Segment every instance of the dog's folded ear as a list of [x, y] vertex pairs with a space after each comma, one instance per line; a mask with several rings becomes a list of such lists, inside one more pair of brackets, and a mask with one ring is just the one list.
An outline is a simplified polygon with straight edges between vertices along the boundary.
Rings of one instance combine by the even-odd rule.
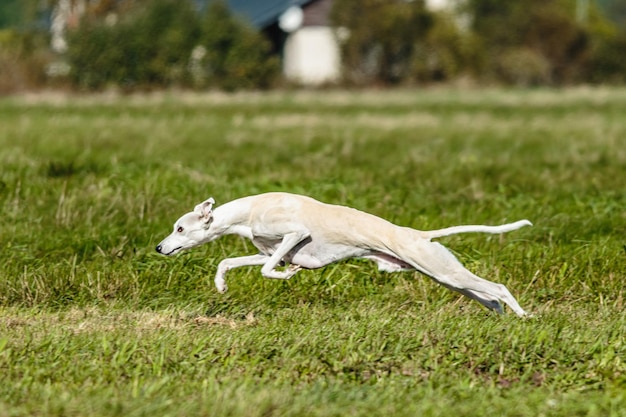
[[195, 206], [194, 211], [196, 213], [206, 222], [204, 223], [209, 223], [212, 219], [212, 208], [215, 203], [215, 201], [212, 197]]

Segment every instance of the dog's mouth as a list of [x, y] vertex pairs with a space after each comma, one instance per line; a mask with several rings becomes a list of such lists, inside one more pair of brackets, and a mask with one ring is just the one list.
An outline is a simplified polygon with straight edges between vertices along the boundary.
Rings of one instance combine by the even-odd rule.
[[181, 246], [175, 248], [169, 252], [164, 254], [164, 255], [169, 256], [173, 255], [178, 252], [182, 250], [184, 248]]

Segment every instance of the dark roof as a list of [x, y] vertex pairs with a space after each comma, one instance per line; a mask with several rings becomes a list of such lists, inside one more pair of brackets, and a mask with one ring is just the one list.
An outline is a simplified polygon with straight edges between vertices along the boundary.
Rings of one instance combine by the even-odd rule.
[[236, 14], [242, 16], [250, 21], [255, 26], [259, 28], [264, 28], [276, 22], [281, 14], [291, 6], [302, 6], [314, 0], [228, 0], [227, 2], [231, 10]]

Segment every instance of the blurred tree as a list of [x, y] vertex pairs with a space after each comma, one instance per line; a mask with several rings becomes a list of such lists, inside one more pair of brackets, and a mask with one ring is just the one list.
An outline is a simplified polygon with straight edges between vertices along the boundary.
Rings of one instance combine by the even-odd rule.
[[[471, 17], [471, 28], [483, 44], [486, 65], [483, 72], [498, 80], [518, 84], [568, 84], [584, 81], [617, 81], [626, 79], [626, 56], [624, 52], [626, 33], [617, 29], [614, 23], [605, 16], [596, 2], [585, 3], [585, 11], [581, 14], [580, 5], [576, 0], [527, 0], [523, 1], [477, 0], [465, 0], [465, 10]], [[606, 7], [616, 7], [617, 2], [609, 1]]]
[[626, 30], [626, 1], [622, 0], [599, 0], [599, 5], [606, 15], [609, 18], [617, 24], [620, 30]]
[[406, 1], [402, 0], [336, 0], [331, 15], [333, 24], [346, 34], [341, 39], [342, 59], [348, 80], [356, 83], [373, 82], [392, 84], [407, 80], [412, 72], [411, 65], [419, 41], [424, 39], [433, 23], [433, 16], [427, 11], [423, 0]]
[[44, 11], [43, 4], [38, 0], [0, 0], [0, 93], [13, 92], [28, 89], [42, 85], [45, 81], [45, 66], [49, 59], [47, 46], [48, 42], [48, 35], [44, 17]]
[[137, 4], [135, 9], [130, 10], [112, 21], [103, 17], [116, 10], [104, 5], [84, 15], [79, 28], [69, 32], [69, 44], [68, 57], [71, 67], [71, 79], [82, 88], [101, 88], [108, 85], [117, 85], [124, 88], [162, 86], [179, 83], [184, 84], [185, 78], [185, 67], [190, 52], [200, 32], [198, 18], [190, 3], [171, 0], [154, 0], [148, 5]]
[[0, 29], [10, 27], [14, 27], [21, 23], [23, 18], [22, 11], [22, 7], [23, 3], [19, 0], [3, 0], [0, 4]]
[[588, 81], [596, 83], [626, 83], [626, 3], [622, 0], [609, 0], [603, 7], [604, 14], [597, 9], [593, 9], [589, 23], [589, 28], [593, 35], [592, 44], [592, 55], [588, 64]]
[[622, 84], [626, 83], [626, 31], [622, 30], [619, 34], [599, 44], [594, 52], [589, 64], [589, 81], [602, 84], [615, 84], [619, 83]]
[[[471, 17], [471, 28], [482, 40], [491, 72], [508, 81], [514, 78], [553, 82], [559, 84], [578, 80], [591, 51], [590, 35], [584, 26], [575, 20], [575, 0], [536, 0], [514, 1], [488, 0], [467, 0], [466, 5], [467, 11]], [[523, 67], [528, 63], [528, 69]]]
[[212, 87], [229, 89], [244, 88], [261, 88], [269, 86], [278, 73], [278, 62], [269, 55], [270, 45], [259, 33], [233, 17], [226, 6], [218, 1], [213, 2], [203, 15], [190, 0], [133, 0], [132, 8], [126, 9], [115, 19], [107, 18], [114, 9], [101, 0], [100, 8], [85, 16], [77, 30], [70, 32], [68, 58], [72, 68], [71, 75], [73, 82], [82, 88], [99, 89], [108, 86], [118, 86], [128, 89], [175, 86], [196, 87]]
[[472, 76], [472, 69], [481, 66], [480, 44], [474, 34], [463, 29], [458, 17], [449, 10], [443, 10], [432, 13], [433, 22], [425, 37], [419, 39], [416, 43], [411, 65], [411, 79], [423, 82], [442, 82], [449, 81], [464, 75]]
[[271, 54], [271, 44], [258, 32], [247, 24], [235, 18], [223, 1], [212, 1], [202, 21], [202, 34], [199, 44], [202, 49], [196, 49], [197, 55], [196, 65], [201, 69], [196, 73], [195, 82], [199, 85], [218, 85], [225, 89], [230, 90], [241, 88], [266, 88], [272, 85], [276, 80], [280, 71], [280, 60]]
[[5, 28], [18, 29], [23, 31], [27, 30], [32, 31], [45, 29], [45, 21], [44, 16], [46, 8], [46, 3], [39, 0], [0, 0], [0, 29]]

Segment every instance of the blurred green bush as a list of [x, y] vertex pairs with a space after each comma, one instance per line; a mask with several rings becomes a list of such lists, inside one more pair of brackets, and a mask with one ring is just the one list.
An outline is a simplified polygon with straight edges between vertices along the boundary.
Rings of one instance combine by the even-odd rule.
[[211, 3], [205, 13], [198, 12], [191, 1], [169, 0], [155, 0], [148, 2], [139, 2], [135, 9], [123, 14], [119, 21], [108, 19], [83, 19], [78, 29], [69, 32], [67, 58], [71, 68], [70, 78], [75, 85], [82, 89], [94, 90], [112, 86], [127, 89], [172, 87], [221, 88], [232, 90], [240, 88], [265, 88], [271, 86], [278, 76], [280, 68], [277, 58], [271, 56], [269, 42], [255, 30], [232, 16], [226, 6], [218, 1]]
[[25, 90], [42, 87], [46, 82], [45, 66], [50, 58], [50, 54], [47, 48], [47, 38], [40, 32], [25, 32], [12, 29], [2, 29], [0, 33], [0, 94], [5, 94], [21, 90]]
[[487, 71], [482, 74], [508, 83], [521, 84], [544, 84], [549, 83], [564, 84], [578, 81], [584, 78], [584, 67], [590, 53], [590, 41], [591, 33], [581, 24], [576, 21], [574, 2], [567, 0], [530, 0], [522, 1], [468, 0], [466, 4], [466, 11], [471, 17], [471, 29], [483, 42], [487, 65]]
[[568, 85], [584, 82], [624, 82], [626, 78], [626, 31], [619, 32], [613, 22], [603, 15], [596, 3], [590, 1], [585, 12], [581, 14], [577, 0], [536, 0], [514, 1], [492, 0], [459, 0], [451, 2], [453, 6], [445, 10], [434, 12], [426, 8], [423, 0], [335, 0], [332, 20], [339, 30], [345, 78], [348, 83], [365, 84], [392, 84], [441, 81], [449, 81], [464, 75], [484, 83], [499, 83], [521, 86], [546, 85]]
[[619, 58], [615, 53], [619, 46], [619, 38], [615, 36], [617, 26], [604, 15], [595, 2], [588, 2], [584, 12], [577, 0], [537, 0], [515, 1], [485, 0], [464, 0], [462, 11], [471, 19], [470, 30], [483, 42], [484, 65], [480, 74], [483, 81], [493, 81], [519, 85], [569, 85], [582, 82], [622, 81], [626, 72], [626, 55], [622, 53]]
[[626, 30], [622, 30], [609, 37], [602, 42], [598, 43], [589, 63], [589, 82], [596, 83], [623, 84], [626, 83]]
[[464, 76], [472, 77], [477, 68], [481, 67], [483, 58], [480, 52], [481, 42], [473, 33], [463, 30], [457, 18], [448, 12], [437, 12], [432, 14], [432, 24], [425, 36], [417, 41], [411, 65], [410, 80], [424, 83], [433, 82], [446, 82]]
[[419, 44], [424, 40], [433, 23], [433, 16], [426, 9], [424, 1], [418, 0], [409, 2], [402, 0], [336, 0], [331, 15], [332, 22], [346, 36], [339, 36], [345, 80], [351, 83], [360, 84], [378, 83], [391, 84], [402, 82], [410, 78], [412, 71], [411, 64], [415, 62]]

